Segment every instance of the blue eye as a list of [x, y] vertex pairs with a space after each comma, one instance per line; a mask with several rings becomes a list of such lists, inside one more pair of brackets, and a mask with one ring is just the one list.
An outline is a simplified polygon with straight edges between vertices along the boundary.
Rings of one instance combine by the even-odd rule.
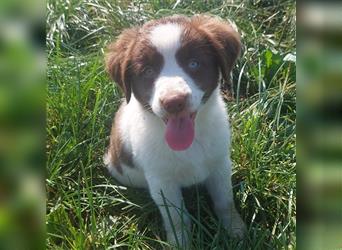
[[154, 70], [150, 67], [146, 67], [143, 72], [143, 75], [146, 77], [152, 77], [154, 74]]
[[192, 60], [189, 61], [188, 66], [190, 69], [195, 70], [199, 68], [200, 67], [200, 63], [197, 61], [192, 59]]

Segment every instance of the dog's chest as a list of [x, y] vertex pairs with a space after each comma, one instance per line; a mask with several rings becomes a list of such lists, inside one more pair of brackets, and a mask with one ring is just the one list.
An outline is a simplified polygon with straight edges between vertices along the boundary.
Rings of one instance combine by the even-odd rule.
[[[149, 138], [148, 142], [145, 141], [147, 147], [138, 149], [136, 153], [138, 164], [145, 170], [146, 174], [150, 174], [165, 179], [173, 180], [183, 186], [189, 186], [204, 181], [215, 168], [219, 157], [224, 157], [224, 153], [222, 153], [226, 147], [223, 147], [217, 143], [218, 139], [207, 133], [205, 136], [200, 136], [195, 139], [192, 146], [187, 150], [178, 152], [170, 150], [161, 137]], [[151, 144], [149, 148], [147, 144]]]
[[197, 142], [195, 142], [190, 149], [185, 152], [169, 153], [166, 162], [164, 161], [159, 164], [162, 168], [165, 167], [162, 171], [166, 171], [161, 173], [166, 176], [165, 177], [169, 176], [175, 179], [179, 183], [183, 186], [187, 186], [195, 184], [203, 181], [209, 176], [210, 172], [212, 159], [208, 148], [206, 149], [201, 145]]
[[230, 135], [229, 130], [229, 126], [225, 114], [224, 106], [219, 105], [215, 105], [213, 109], [204, 112], [197, 117], [195, 131], [196, 136], [190, 148], [183, 151], [174, 151], [166, 144], [164, 136], [165, 131], [165, 127], [157, 117], [147, 112], [135, 112], [140, 110], [134, 107], [128, 109], [124, 116], [121, 124], [124, 136], [123, 138], [131, 149], [136, 167], [141, 168], [146, 175], [154, 176], [156, 178], [166, 179], [177, 182], [182, 186], [189, 186], [204, 181], [223, 159], [227, 157], [229, 140]]

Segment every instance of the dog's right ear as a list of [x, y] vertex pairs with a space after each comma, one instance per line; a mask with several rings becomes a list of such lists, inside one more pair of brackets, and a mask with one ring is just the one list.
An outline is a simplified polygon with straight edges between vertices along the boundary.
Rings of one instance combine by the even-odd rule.
[[105, 58], [106, 69], [110, 76], [120, 87], [123, 91], [125, 95], [127, 103], [130, 101], [131, 95], [131, 85], [130, 80], [128, 76], [129, 72], [128, 71], [130, 60], [130, 54], [135, 43], [138, 33], [138, 28], [131, 28], [123, 31], [116, 41], [112, 43], [108, 46]]
[[230, 80], [230, 73], [240, 53], [241, 49], [241, 45], [240, 36], [237, 32], [232, 25], [227, 22], [222, 20], [217, 17], [205, 15], [196, 15], [191, 19], [194, 26], [196, 26], [198, 30], [203, 32], [207, 37], [215, 49], [223, 79], [229, 82]]

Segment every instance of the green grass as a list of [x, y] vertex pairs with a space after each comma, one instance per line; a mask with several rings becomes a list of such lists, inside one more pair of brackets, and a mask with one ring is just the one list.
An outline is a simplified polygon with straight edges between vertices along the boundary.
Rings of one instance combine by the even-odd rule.
[[123, 188], [111, 178], [103, 166], [102, 159], [108, 140], [112, 118], [120, 103], [121, 93], [109, 79], [104, 69], [103, 60], [104, 48], [123, 28], [142, 23], [147, 20], [177, 13], [188, 15], [199, 13], [209, 13], [233, 20], [242, 34], [244, 50], [233, 72], [234, 94], [228, 93], [228, 86], [223, 87], [233, 131], [232, 156], [234, 164], [233, 175], [234, 192], [237, 206], [248, 226], [248, 238], [242, 243], [230, 238], [218, 223], [206, 194], [195, 189], [185, 190], [186, 205], [193, 219], [193, 249], [296, 249], [296, 193], [295, 124], [296, 114], [295, 63], [287, 54], [295, 54], [295, 1], [235, 1], [231, 4], [220, 1], [181, 1], [175, 6], [176, 1], [137, 0], [133, 1], [117, 1], [93, 0], [77, 1], [49, 0], [47, 22], [48, 79], [47, 92], [47, 176], [46, 180], [47, 200], [47, 249], [159, 249], [167, 245], [158, 210], [146, 190]]

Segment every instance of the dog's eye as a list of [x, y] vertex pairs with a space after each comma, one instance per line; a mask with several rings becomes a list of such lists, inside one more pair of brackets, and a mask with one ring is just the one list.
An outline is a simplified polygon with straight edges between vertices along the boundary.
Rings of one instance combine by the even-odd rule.
[[153, 68], [149, 67], [146, 67], [143, 72], [144, 77], [152, 77], [154, 75], [154, 71]]
[[192, 70], [196, 70], [200, 67], [200, 63], [197, 61], [193, 59], [191, 59], [188, 63], [188, 67]]

